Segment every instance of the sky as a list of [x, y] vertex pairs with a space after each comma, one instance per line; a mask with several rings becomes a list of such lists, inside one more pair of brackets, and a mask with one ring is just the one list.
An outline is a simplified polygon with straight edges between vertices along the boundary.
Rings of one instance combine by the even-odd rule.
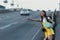
[[48, 9], [52, 10], [57, 9], [58, 11], [59, 7], [59, 4], [58, 4], [60, 0], [14, 0], [14, 4], [16, 5], [12, 6], [10, 5], [12, 2], [12, 0], [8, 0], [8, 3], [3, 3], [4, 0], [0, 0], [0, 4], [4, 6], [6, 6], [7, 10], [9, 8], [17, 8], [17, 4], [19, 4], [19, 8], [23, 8], [27, 9], [27, 8], [35, 10], [39, 10], [37, 9], [42, 10], [50, 10]]

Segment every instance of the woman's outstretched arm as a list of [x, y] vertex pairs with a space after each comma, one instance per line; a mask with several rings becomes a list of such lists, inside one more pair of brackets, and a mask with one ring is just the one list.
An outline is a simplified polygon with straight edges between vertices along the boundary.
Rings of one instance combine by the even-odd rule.
[[28, 20], [39, 22], [41, 22], [41, 20], [39, 19], [28, 18]]

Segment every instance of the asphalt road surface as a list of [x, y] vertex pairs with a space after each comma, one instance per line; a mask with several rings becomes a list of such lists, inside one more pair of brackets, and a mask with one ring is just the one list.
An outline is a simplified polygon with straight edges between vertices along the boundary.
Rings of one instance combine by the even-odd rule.
[[[35, 22], [27, 20], [28, 17], [31, 18], [35, 18], [33, 19], [37, 18], [41, 18], [40, 17], [38, 12], [30, 12], [30, 15], [29, 16], [25, 16], [21, 16], [19, 12], [8, 12], [10, 13], [6, 13], [2, 14], [4, 13], [0, 14], [0, 40], [41, 40], [41, 39], [43, 36], [43, 34], [41, 30], [41, 26], [40, 22]], [[37, 37], [38, 37], [38, 38], [37, 39]]]

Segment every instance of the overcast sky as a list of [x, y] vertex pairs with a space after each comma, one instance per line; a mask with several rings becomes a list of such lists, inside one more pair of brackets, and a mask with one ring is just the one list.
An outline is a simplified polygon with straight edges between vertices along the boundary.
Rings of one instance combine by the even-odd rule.
[[16, 8], [17, 6], [17, 4], [19, 4], [19, 8], [23, 7], [24, 8], [29, 8], [35, 10], [40, 9], [40, 10], [44, 9], [45, 10], [50, 10], [48, 9], [52, 10], [57, 9], [58, 11], [59, 5], [58, 6], [59, 0], [14, 0], [14, 4], [16, 5], [12, 6], [10, 5], [12, 2], [12, 0], [8, 0], [8, 3], [6, 4], [3, 3], [4, 0], [0, 0], [0, 4], [6, 6], [6, 8]]

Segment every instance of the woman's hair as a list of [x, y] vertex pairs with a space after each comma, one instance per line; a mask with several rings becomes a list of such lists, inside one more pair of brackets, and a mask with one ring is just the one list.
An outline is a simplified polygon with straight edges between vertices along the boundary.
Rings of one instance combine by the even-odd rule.
[[[44, 12], [44, 17], [46, 17], [46, 20], [51, 23], [48, 19], [46, 13], [46, 11], [44, 10], [41, 11]], [[41, 16], [42, 21], [43, 21], [43, 17]]]
[[41, 11], [44, 12], [44, 17], [46, 17], [46, 11], [44, 10]]
[[[44, 12], [44, 17], [46, 17], [46, 11], [44, 10], [41, 11]], [[43, 17], [41, 16], [42, 21], [43, 21]]]

